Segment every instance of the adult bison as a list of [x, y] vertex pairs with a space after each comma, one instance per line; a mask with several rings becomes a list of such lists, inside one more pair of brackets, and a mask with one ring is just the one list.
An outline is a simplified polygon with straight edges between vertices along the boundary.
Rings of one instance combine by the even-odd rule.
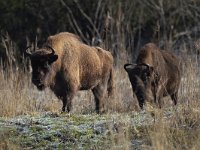
[[32, 69], [32, 81], [34, 85], [36, 85], [39, 90], [43, 90], [45, 87], [49, 87], [54, 92], [56, 96], [62, 100], [63, 104], [62, 111], [65, 111], [66, 105], [68, 113], [71, 110], [72, 100], [75, 94], [79, 90], [87, 90], [91, 89], [93, 93], [95, 98], [96, 108], [96, 112], [100, 113], [104, 111], [104, 99], [107, 93], [111, 95], [113, 91], [113, 58], [111, 53], [98, 47], [92, 47], [85, 44], [79, 39], [79, 37], [71, 33], [63, 32], [49, 37], [43, 47], [31, 53], [29, 48], [26, 49], [26, 54], [30, 57], [31, 61]]
[[162, 105], [162, 101], [161, 99], [165, 96], [170, 95], [175, 105], [177, 104], [178, 91], [181, 79], [181, 73], [180, 68], [181, 68], [180, 64], [181, 64], [179, 59], [172, 53], [168, 51], [160, 50], [156, 45], [152, 43], [147, 43], [149, 44], [144, 45], [140, 51], [136, 61], [136, 64], [125, 64], [124, 67], [128, 74], [130, 82], [131, 82], [133, 91], [136, 95], [139, 103], [140, 108], [142, 109], [145, 102], [146, 101], [154, 102], [159, 105], [160, 108]]

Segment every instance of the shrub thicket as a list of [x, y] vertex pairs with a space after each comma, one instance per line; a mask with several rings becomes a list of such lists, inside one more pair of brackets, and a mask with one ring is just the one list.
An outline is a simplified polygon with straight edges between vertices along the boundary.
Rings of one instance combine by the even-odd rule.
[[[196, 0], [189, 1], [187, 0], [179, 0], [175, 1], [169, 0], [153, 0], [149, 1], [143, 0], [128, 0], [124, 1], [120, 0], [102, 0], [98, 1], [88, 0], [50, 0], [46, 1], [34, 0], [0, 0], [0, 24], [1, 36], [4, 37], [7, 32], [16, 44], [18, 51], [22, 52], [26, 48], [28, 42], [34, 42], [36, 39], [39, 47], [42, 44], [48, 36], [63, 31], [69, 31], [77, 34], [82, 38], [84, 42], [91, 44], [96, 44], [100, 41], [104, 41], [100, 44], [113, 51], [115, 55], [119, 54], [119, 50], [123, 49], [129, 52], [136, 52], [138, 48], [146, 42], [153, 41], [157, 43], [162, 47], [179, 49], [186, 45], [187, 47], [192, 48], [193, 42], [199, 36], [200, 12], [200, 1]], [[5, 53], [5, 49], [1, 45], [0, 49], [1, 57]], [[183, 45], [183, 43], [188, 42]]]

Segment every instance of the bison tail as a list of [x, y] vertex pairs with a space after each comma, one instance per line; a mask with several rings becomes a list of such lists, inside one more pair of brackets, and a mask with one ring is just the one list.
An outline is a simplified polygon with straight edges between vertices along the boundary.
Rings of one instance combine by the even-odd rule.
[[111, 69], [109, 78], [108, 83], [107, 92], [108, 90], [108, 96], [112, 96], [114, 93], [114, 73], [113, 69]]

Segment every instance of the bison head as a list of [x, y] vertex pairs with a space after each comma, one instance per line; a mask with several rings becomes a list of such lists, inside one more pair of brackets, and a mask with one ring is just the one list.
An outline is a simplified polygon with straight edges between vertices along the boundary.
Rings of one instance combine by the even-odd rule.
[[124, 68], [127, 72], [129, 77], [130, 83], [131, 81], [133, 91], [136, 95], [139, 103], [140, 108], [142, 109], [145, 101], [152, 101], [152, 97], [153, 97], [151, 90], [151, 87], [153, 79], [153, 72], [154, 68], [151, 66], [147, 64], [139, 64], [135, 65], [131, 64], [126, 64], [125, 63]]
[[[35, 51], [31, 53], [29, 50], [30, 50], [30, 48], [29, 46], [26, 50], [26, 54], [30, 57], [31, 61], [32, 71], [32, 81], [34, 85], [36, 85], [39, 90], [43, 90], [43, 89], [51, 84], [52, 80], [52, 78], [54, 75], [55, 74], [53, 69], [52, 66], [53, 62], [54, 62], [58, 59], [58, 55], [56, 55], [54, 50], [52, 47], [48, 46], [45, 46], [47, 47]], [[50, 50], [52, 51], [49, 51]]]

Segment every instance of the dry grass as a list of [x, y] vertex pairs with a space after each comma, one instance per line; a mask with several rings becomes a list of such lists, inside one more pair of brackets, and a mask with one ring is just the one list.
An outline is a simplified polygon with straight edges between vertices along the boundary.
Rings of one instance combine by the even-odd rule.
[[[61, 109], [62, 102], [57, 99], [53, 92], [48, 89], [42, 92], [38, 91], [36, 87], [31, 83], [31, 73], [27, 69], [28, 67], [24, 64], [29, 64], [26, 59], [22, 58], [22, 63], [18, 63], [17, 58], [19, 57], [16, 51], [16, 47], [11, 40], [7, 34], [6, 39], [1, 40], [5, 48], [7, 56], [7, 62], [1, 65], [0, 66], [0, 108], [0, 116], [15, 116], [19, 115], [45, 111], [60, 111]], [[109, 98], [107, 102], [107, 108], [108, 112], [126, 112], [132, 111], [137, 109], [137, 101], [134, 99], [133, 101], [131, 86], [128, 79], [127, 75], [123, 68], [123, 64], [126, 62], [128, 57], [124, 50], [117, 57], [115, 72], [116, 88], [114, 97]], [[79, 91], [73, 101], [73, 108], [72, 113], [89, 113], [94, 112], [94, 98], [91, 91]]]
[[[1, 116], [13, 116], [31, 113], [35, 112], [50, 111], [60, 111], [62, 103], [56, 97], [53, 92], [48, 89], [42, 92], [37, 90], [37, 89], [31, 82], [31, 73], [26, 72], [9, 67], [6, 70], [1, 67], [0, 70], [0, 108], [1, 106], [0, 112]], [[131, 85], [129, 81], [126, 73], [123, 68], [123, 64], [115, 66], [115, 96], [107, 100], [107, 108], [108, 112], [123, 112], [138, 111], [138, 106], [137, 101], [135, 97], [133, 97]], [[197, 60], [188, 55], [184, 58], [185, 62], [183, 66], [183, 75], [181, 85], [179, 92], [179, 104], [182, 104], [188, 107], [189, 105], [199, 106], [200, 88], [200, 83], [199, 78], [200, 72]], [[73, 108], [72, 113], [90, 113], [94, 111], [94, 99], [91, 91], [79, 91], [73, 101]], [[166, 107], [173, 105], [169, 97], [164, 98]]]
[[[198, 64], [196, 60], [188, 55], [185, 59], [184, 57], [185, 63], [183, 69], [184, 71], [180, 90], [179, 103], [177, 108], [169, 108], [173, 105], [170, 98], [165, 98], [165, 108], [170, 110], [164, 110], [148, 107], [146, 111], [153, 115], [156, 121], [153, 125], [141, 127], [136, 127], [133, 132], [137, 135], [139, 133], [141, 137], [146, 139], [146, 142], [139, 148], [146, 149], [152, 148], [161, 150], [164, 149], [198, 149], [200, 137], [200, 101], [199, 103], [200, 95], [200, 83], [199, 78], [200, 72]], [[8, 70], [1, 69], [0, 76], [0, 111], [1, 117], [12, 117], [20, 115], [30, 114], [47, 111], [55, 112], [59, 112], [61, 107], [61, 103], [54, 95], [51, 91], [47, 89], [43, 92], [39, 92], [31, 83], [29, 73], [25, 73], [19, 70], [14, 72], [12, 68]], [[116, 73], [115, 77], [116, 81], [116, 86], [115, 97], [111, 99], [107, 102], [108, 106], [108, 112], [112, 113], [115, 112], [127, 112], [138, 111], [137, 102], [135, 98], [133, 98], [130, 84], [126, 74], [121, 65], [115, 67]], [[73, 101], [73, 108], [72, 113], [90, 113], [94, 111], [94, 103], [92, 94], [88, 90], [83, 92], [79, 92]], [[111, 132], [111, 139], [114, 149], [119, 149], [122, 147], [126, 149], [130, 149], [130, 140], [133, 139], [132, 134], [129, 135], [129, 129], [130, 123], [128, 119], [125, 124], [119, 125], [119, 130], [118, 134]], [[175, 113], [171, 117], [167, 117], [166, 113]], [[4, 146], [10, 143], [5, 140]], [[122, 114], [121, 120], [124, 119]]]
[[[30, 80], [30, 75], [23, 73], [19, 70], [14, 72], [11, 70], [7, 73], [1, 70], [0, 77], [1, 82], [0, 83], [0, 114], [5, 117], [14, 116], [36, 112], [44, 111], [49, 110], [54, 111], [58, 109], [57, 103], [58, 103], [56, 98], [48, 90], [43, 92], [38, 92], [36, 88], [31, 85]], [[9, 75], [4, 75], [7, 74]]]
[[[25, 73], [21, 70], [13, 71], [10, 67], [8, 71], [6, 71], [1, 68], [0, 75], [0, 112], [1, 116], [13, 116], [31, 113], [33, 112], [50, 111], [60, 111], [62, 103], [56, 97], [53, 92], [48, 89], [44, 91], [38, 91], [36, 87], [31, 83], [31, 73]], [[125, 70], [124, 72], [122, 67], [121, 69], [116, 68], [116, 85], [115, 96], [111, 98], [107, 101], [108, 108], [107, 109], [112, 112], [114, 111], [118, 111], [122, 112], [126, 111], [135, 110], [136, 105], [136, 101], [132, 97], [132, 93], [131, 86], [129, 82]], [[94, 99], [91, 91], [79, 91], [73, 101], [73, 108], [72, 113], [89, 113], [94, 111]]]
[[[131, 149], [130, 142], [136, 138], [144, 138], [146, 142], [139, 147], [141, 149], [156, 149], [160, 150], [165, 149], [198, 149], [200, 145], [199, 143], [200, 137], [200, 94], [200, 73], [198, 57], [186, 54], [180, 57], [184, 60], [183, 69], [183, 74], [180, 91], [179, 92], [179, 105], [175, 108], [171, 108], [172, 103], [169, 97], [165, 98], [165, 109], [159, 109], [147, 107], [147, 112], [153, 116], [155, 120], [154, 124], [137, 126], [131, 130], [129, 126], [135, 126], [129, 119], [118, 125], [118, 130], [117, 134], [110, 130], [111, 141], [114, 149], [119, 149], [123, 147], [123, 149]], [[40, 92], [31, 84], [31, 75], [28, 71], [24, 71], [21, 66], [17, 64], [18, 65], [1, 65], [0, 70], [0, 117], [14, 117], [20, 115], [32, 114], [47, 111], [56, 112], [60, 112], [62, 104], [48, 88], [44, 92]], [[133, 98], [131, 86], [126, 73], [123, 69], [123, 65], [127, 60], [128, 56], [125, 54], [119, 55], [116, 60], [115, 73], [115, 79], [116, 83], [115, 96], [107, 100], [107, 109], [110, 114], [115, 112], [122, 113], [118, 120], [124, 120], [124, 112], [131, 116], [126, 118], [131, 118], [132, 113], [139, 110], [136, 98]], [[87, 113], [91, 114], [94, 110], [94, 102], [93, 97], [90, 91], [84, 91], [82, 92], [78, 92], [73, 102], [73, 108], [72, 113]], [[11, 144], [8, 142], [6, 138], [0, 144], [0, 148]], [[13, 64], [12, 58], [9, 64]], [[167, 114], [173, 114], [169, 118]], [[12, 52], [13, 47], [8, 51]], [[10, 53], [10, 56], [14, 56]]]
[[199, 119], [200, 111], [196, 107], [194, 104], [190, 104], [190, 107], [183, 105], [179, 106], [173, 115], [169, 117], [164, 113], [170, 113], [162, 110], [156, 111], [154, 113], [156, 121], [153, 125], [146, 127], [145, 135], [146, 134], [147, 135], [147, 139], [149, 138], [150, 145], [155, 149], [159, 150], [166, 149], [176, 149], [181, 150], [194, 149], [198, 149], [199, 145], [200, 135], [200, 129], [199, 131], [200, 124]]
[[[107, 104], [108, 118], [112, 118], [113, 122], [116, 120], [115, 133], [111, 124], [109, 134], [111, 140], [107, 141], [102, 144], [103, 149], [152, 149], [159, 150], [170, 149], [185, 150], [190, 149], [194, 150], [199, 149], [200, 145], [200, 62], [200, 58], [192, 54], [194, 50], [186, 48], [187, 43], [179, 42], [178, 37], [190, 29], [190, 21], [185, 20], [189, 25], [187, 28], [179, 29], [179, 22], [176, 18], [184, 18], [186, 12], [191, 20], [195, 20], [194, 24], [199, 25], [199, 15], [197, 5], [189, 5], [194, 7], [188, 7], [189, 1], [181, 0], [182, 5], [178, 9], [182, 10], [189, 9], [183, 12], [174, 8], [172, 13], [175, 18], [167, 19], [162, 12], [165, 1], [159, 0], [155, 0], [152, 2], [142, 1], [143, 6], [134, 5], [141, 11], [131, 11], [136, 9], [122, 10], [121, 5], [116, 10], [110, 5], [111, 14], [107, 14], [106, 20], [108, 25], [106, 33], [105, 43], [101, 43], [101, 46], [111, 51], [115, 57], [115, 79], [116, 83], [115, 96], [107, 100]], [[154, 118], [154, 122], [148, 124], [148, 120], [143, 113], [137, 115], [138, 109], [137, 101], [132, 92], [131, 86], [126, 73], [123, 68], [123, 64], [127, 62], [132, 62], [131, 59], [135, 58], [137, 51], [132, 47], [137, 47], [134, 43], [134, 31], [138, 28], [142, 28], [141, 25], [146, 23], [149, 19], [158, 22], [158, 26], [166, 23], [166, 27], [175, 27], [169, 30], [174, 34], [168, 42], [165, 38], [160, 38], [161, 31], [156, 29], [158, 36], [156, 39], [159, 45], [167, 47], [176, 47], [176, 42], [178, 46], [183, 47], [182, 54], [179, 55], [183, 61], [183, 75], [181, 85], [179, 92], [179, 99], [177, 107], [170, 107], [174, 105], [169, 97], [165, 98], [165, 106], [162, 110], [148, 106], [145, 113]], [[23, 64], [16, 61], [19, 57], [16, 51], [15, 46], [8, 37], [1, 42], [5, 48], [8, 63], [0, 65], [0, 117], [6, 118], [45, 112], [48, 111], [58, 113], [60, 112], [62, 104], [48, 88], [42, 92], [38, 91], [31, 83], [31, 74], [24, 68], [27, 60], [23, 59]], [[72, 113], [77, 114], [91, 114], [93, 117], [94, 107], [94, 103], [93, 96], [90, 91], [78, 92], [73, 101], [73, 106]], [[0, 149], [20, 149], [8, 141], [10, 134], [9, 132], [0, 132]], [[161, 19], [156, 21], [154, 17], [161, 14]], [[134, 29], [130, 24], [132, 21], [137, 25]], [[77, 27], [73, 31], [80, 31], [82, 36], [81, 28]], [[137, 16], [133, 21], [130, 13]], [[188, 35], [189, 39], [193, 40], [192, 35]], [[134, 53], [133, 57], [127, 54], [127, 53]], [[138, 124], [141, 120], [145, 120], [142, 124]], [[98, 31], [98, 34], [103, 34], [103, 31]], [[141, 4], [141, 0], [135, 2]], [[142, 40], [137, 43], [141, 44]], [[127, 5], [129, 9], [129, 1]], [[145, 12], [149, 13], [147, 16]], [[116, 112], [117, 114], [113, 119]], [[104, 148], [104, 143], [106, 143]]]

